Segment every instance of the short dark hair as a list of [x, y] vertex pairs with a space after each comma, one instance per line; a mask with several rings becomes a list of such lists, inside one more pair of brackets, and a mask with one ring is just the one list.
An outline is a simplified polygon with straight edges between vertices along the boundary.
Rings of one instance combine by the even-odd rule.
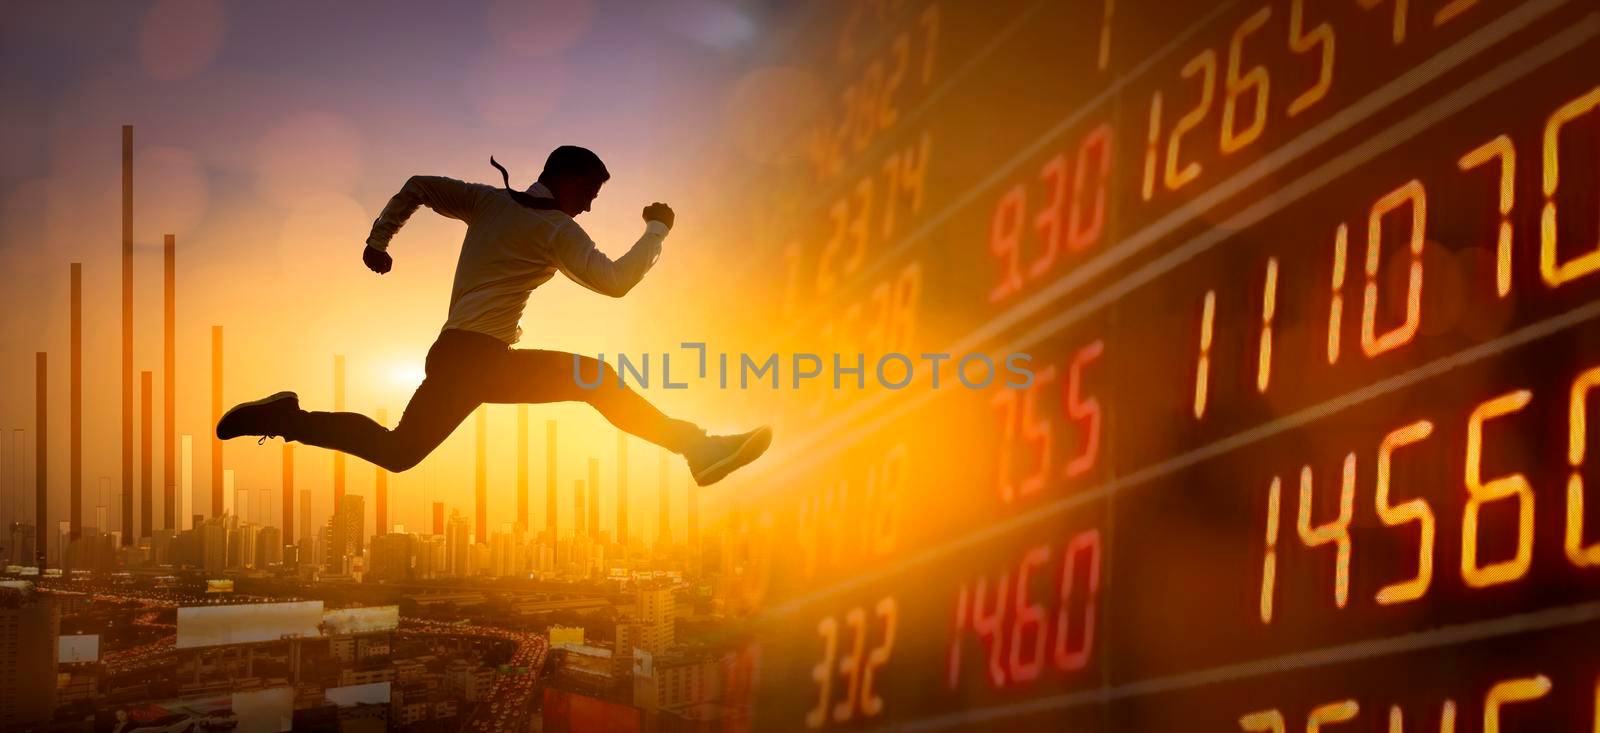
[[597, 178], [601, 182], [609, 180], [610, 175], [603, 162], [593, 151], [579, 146], [563, 145], [553, 150], [545, 162], [544, 168], [537, 179], [541, 182], [548, 182], [555, 179], [574, 175]]

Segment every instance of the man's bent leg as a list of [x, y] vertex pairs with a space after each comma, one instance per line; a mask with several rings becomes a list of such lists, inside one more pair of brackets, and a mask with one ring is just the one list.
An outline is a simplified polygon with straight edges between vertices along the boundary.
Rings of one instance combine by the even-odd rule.
[[402, 472], [416, 465], [444, 440], [479, 403], [463, 390], [443, 378], [427, 377], [411, 399], [397, 427], [391, 430], [362, 414], [345, 412], [301, 412], [290, 421], [285, 437], [307, 444], [339, 451], [359, 457], [392, 472]]
[[[495, 403], [539, 403], [569, 401], [584, 401], [595, 407], [611, 424], [624, 431], [683, 455], [705, 437], [705, 432], [691, 422], [669, 418], [638, 393], [621, 385], [613, 368], [592, 358], [557, 351], [510, 349], [503, 360], [499, 358], [484, 388], [484, 401]], [[575, 358], [585, 383], [592, 384], [595, 377], [603, 372], [600, 385], [590, 388], [580, 385], [574, 373]]]

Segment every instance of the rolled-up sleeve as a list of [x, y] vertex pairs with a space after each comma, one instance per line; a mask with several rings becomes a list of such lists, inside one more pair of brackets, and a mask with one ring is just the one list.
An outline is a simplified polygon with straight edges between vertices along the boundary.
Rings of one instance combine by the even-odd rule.
[[649, 221], [645, 231], [628, 252], [614, 261], [598, 250], [591, 238], [575, 223], [564, 224], [555, 236], [554, 253], [557, 267], [572, 280], [596, 292], [613, 297], [621, 297], [639, 282], [659, 258], [668, 227], [660, 222]]
[[419, 205], [424, 205], [441, 215], [470, 223], [488, 195], [492, 195], [494, 189], [480, 184], [471, 184], [447, 177], [418, 175], [408, 179], [400, 191], [394, 195], [374, 222], [366, 244], [380, 251], [385, 250], [394, 234], [403, 226]]

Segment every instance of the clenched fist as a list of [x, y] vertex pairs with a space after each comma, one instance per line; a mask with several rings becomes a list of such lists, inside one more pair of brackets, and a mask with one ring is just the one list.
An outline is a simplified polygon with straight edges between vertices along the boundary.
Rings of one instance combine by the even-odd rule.
[[659, 221], [665, 225], [670, 229], [673, 225], [675, 216], [673, 211], [667, 204], [656, 202], [644, 208], [643, 213], [643, 217], [647, 222], [652, 221]]
[[391, 256], [384, 251], [377, 250], [369, 245], [365, 249], [363, 253], [363, 261], [368, 268], [381, 275], [390, 271], [392, 267], [393, 260]]

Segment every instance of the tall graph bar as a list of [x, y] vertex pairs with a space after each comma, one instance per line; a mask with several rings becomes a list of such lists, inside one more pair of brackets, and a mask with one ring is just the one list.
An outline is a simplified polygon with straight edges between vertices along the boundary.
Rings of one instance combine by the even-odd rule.
[[574, 537], [588, 536], [585, 524], [586, 505], [584, 491], [584, 480], [575, 480], [575, 487], [574, 504], [575, 508]]
[[528, 406], [520, 403], [517, 407], [517, 476], [516, 494], [517, 500], [517, 526], [524, 531], [529, 527], [528, 506], [529, 473], [528, 434]]
[[[36, 565], [42, 570], [46, 565], [48, 542], [48, 494], [47, 490], [48, 484], [48, 403], [47, 352], [36, 352], [36, 416], [35, 467], [36, 490], [35, 505], [35, 547]], [[15, 462], [20, 465], [20, 460]]]
[[588, 461], [588, 530], [591, 537], [598, 538], [600, 534], [600, 521], [601, 511], [600, 506], [599, 459], [590, 457]]
[[132, 520], [133, 471], [132, 435], [133, 431], [133, 246], [132, 223], [133, 177], [132, 162], [133, 126], [124, 124], [121, 129], [122, 139], [122, 219], [121, 240], [122, 262], [122, 399], [121, 454], [123, 510], [122, 523], [124, 545], [133, 543]]
[[[69, 471], [69, 506], [70, 538], [74, 540], [80, 538], [82, 526], [82, 350], [81, 263], [70, 263], [70, 372], [69, 411], [70, 432], [69, 445], [70, 456]], [[97, 530], [104, 531], [106, 527], [100, 526]]]
[[[334, 360], [334, 412], [342, 412], [345, 408], [345, 360], [343, 355], [335, 355]], [[334, 507], [336, 511], [342, 504], [342, 499], [345, 493], [345, 455], [341, 452], [333, 452], [333, 464]]]
[[177, 529], [181, 531], [193, 528], [193, 517], [195, 513], [194, 500], [193, 461], [193, 436], [185, 433], [181, 438], [179, 491], [178, 524]]
[[163, 487], [165, 528], [177, 530], [178, 525], [177, 502], [175, 501], [176, 485], [176, 458], [175, 313], [175, 235], [167, 234], [164, 238], [164, 287], [163, 410]]
[[294, 512], [294, 452], [292, 443], [285, 441], [282, 447], [282, 463], [281, 472], [282, 494], [282, 540], [285, 545], [293, 544], [295, 535]]
[[625, 547], [628, 541], [628, 455], [627, 451], [628, 443], [628, 434], [618, 430], [617, 437], [617, 463], [615, 469], [616, 474], [617, 498], [616, 542]]
[[546, 514], [545, 521], [547, 541], [553, 548], [557, 540], [557, 528], [558, 499], [557, 492], [557, 423], [553, 420], [546, 420]]
[[475, 456], [475, 475], [476, 543], [488, 543], [488, 537], [486, 532], [487, 522], [487, 408], [481, 405], [476, 411], [475, 418], [476, 433]]
[[152, 413], [152, 389], [153, 373], [147, 370], [140, 372], [140, 498], [140, 537], [147, 538], [152, 535], [154, 510], [153, 501], [152, 430], [153, 426]]
[[658, 515], [659, 527], [656, 541], [657, 547], [663, 550], [671, 546], [670, 497], [670, 453], [663, 448], [659, 453], [659, 460]]
[[[378, 465], [375, 469], [375, 523], [375, 534], [383, 535], [388, 533], [388, 490], [387, 484], [388, 472]], [[386, 424], [387, 418], [387, 410], [380, 409], [376, 411], [376, 419], [379, 424]]]
[[[220, 421], [223, 407], [223, 327], [219, 325], [212, 325], [212, 405], [211, 426]], [[210, 510], [212, 516], [219, 517], [224, 515], [224, 483], [223, 442], [215, 436], [215, 431], [211, 430], [211, 484], [211, 497]]]

